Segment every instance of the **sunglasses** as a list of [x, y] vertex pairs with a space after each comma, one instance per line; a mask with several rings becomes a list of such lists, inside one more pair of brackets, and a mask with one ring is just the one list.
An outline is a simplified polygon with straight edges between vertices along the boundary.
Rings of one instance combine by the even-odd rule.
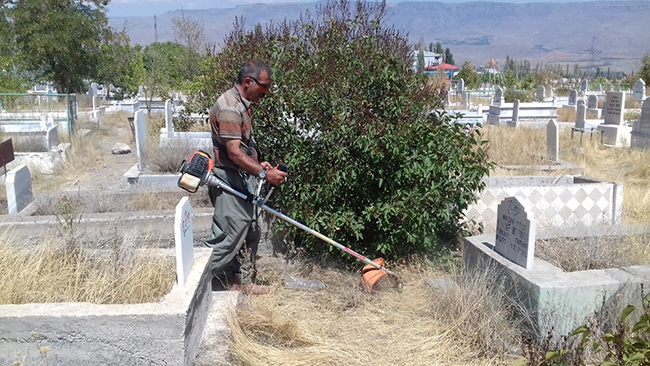
[[265, 89], [269, 89], [271, 85], [271, 83], [263, 84], [265, 83], [260, 83], [258, 80], [253, 77], [249, 76], [249, 78], [256, 82], [259, 86]]

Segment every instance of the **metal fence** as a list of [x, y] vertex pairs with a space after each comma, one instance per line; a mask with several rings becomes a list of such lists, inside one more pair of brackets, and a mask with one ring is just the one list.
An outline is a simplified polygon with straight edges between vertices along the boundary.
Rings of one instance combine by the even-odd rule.
[[0, 93], [0, 123], [3, 127], [14, 126], [19, 129], [22, 126], [36, 125], [44, 123], [53, 123], [59, 126], [59, 131], [65, 131], [70, 135], [74, 129], [78, 115], [77, 100], [76, 95], [72, 94], [18, 93]]

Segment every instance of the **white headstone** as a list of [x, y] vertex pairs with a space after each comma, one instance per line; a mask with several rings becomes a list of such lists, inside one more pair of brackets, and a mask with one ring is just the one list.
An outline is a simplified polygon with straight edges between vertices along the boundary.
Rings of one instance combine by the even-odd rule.
[[58, 126], [52, 126], [47, 129], [46, 136], [46, 141], [48, 150], [50, 150], [54, 147], [59, 146]]
[[594, 109], [598, 108], [598, 97], [595, 95], [589, 95], [588, 97], [587, 104], [587, 108]]
[[503, 89], [497, 85], [493, 99], [492, 105], [497, 106], [501, 106], [502, 101], [503, 97]]
[[90, 95], [93, 96], [93, 97], [98, 95], [98, 84], [94, 82], [90, 84], [92, 85], [91, 86]]
[[547, 150], [551, 161], [559, 161], [559, 129], [557, 124], [555, 120], [551, 119], [547, 125]]
[[498, 205], [497, 212], [497, 228], [495, 244], [495, 251], [507, 259], [529, 270], [533, 269], [534, 251], [536, 235], [536, 226], [532, 214], [527, 212], [524, 207], [516, 197], [507, 197]]
[[543, 86], [539, 86], [536, 91], [536, 98], [539, 99], [544, 99], [545, 97], [545, 87]]
[[176, 206], [174, 232], [175, 230], [175, 245], [176, 259], [177, 281], [179, 286], [182, 286], [185, 282], [193, 264], [194, 256], [193, 237], [192, 214], [192, 210], [189, 199], [187, 196], [182, 198]]
[[17, 214], [33, 201], [33, 196], [31, 176], [28, 166], [23, 164], [13, 169], [7, 173], [5, 185], [7, 198], [8, 210], [8, 214]]
[[638, 120], [634, 125], [633, 132], [640, 134], [650, 136], [650, 98], [647, 98], [643, 103], [641, 111], [641, 115]]
[[623, 125], [624, 120], [625, 92], [607, 92], [605, 104], [606, 104], [606, 108], [604, 112], [604, 124], [615, 125]]
[[173, 116], [173, 112], [172, 105], [171, 101], [169, 99], [165, 101], [165, 123], [167, 135], [168, 138], [173, 138], [174, 136]]
[[138, 161], [138, 167], [141, 172], [144, 168], [148, 165], [147, 146], [146, 121], [144, 110], [140, 110], [135, 113], [134, 120], [136, 146], [136, 150]]
[[518, 122], [519, 106], [520, 102], [519, 99], [516, 99], [513, 104], [513, 112], [512, 121], [514, 122]]
[[145, 97], [144, 88], [141, 84], [138, 88], [138, 97]]
[[586, 92], [588, 89], [588, 81], [587, 79], [583, 79], [581, 82], [580, 90], [583, 92]]
[[586, 110], [583, 99], [577, 102], [576, 115], [575, 128], [584, 128], [585, 126], [586, 114]]
[[578, 94], [576, 90], [571, 90], [569, 95], [568, 104], [570, 106], [575, 106], [577, 102]]
[[644, 81], [640, 78], [634, 85], [633, 88], [633, 96], [635, 99], [643, 101], [645, 98], [645, 93], [646, 85]]
[[463, 79], [462, 78], [458, 80], [457, 87], [457, 92], [460, 93], [464, 92], [464, 83], [465, 83]]

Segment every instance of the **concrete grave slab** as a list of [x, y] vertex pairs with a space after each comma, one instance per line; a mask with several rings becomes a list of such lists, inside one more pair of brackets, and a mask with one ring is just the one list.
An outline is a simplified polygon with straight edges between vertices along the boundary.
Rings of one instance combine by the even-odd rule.
[[[630, 301], [641, 298], [642, 288], [650, 285], [650, 266], [635, 266], [598, 270], [566, 272], [539, 258], [534, 258], [533, 269], [527, 270], [504, 258], [493, 250], [496, 237], [492, 234], [469, 237], [464, 239], [463, 254], [464, 274], [476, 273], [481, 276], [491, 276], [491, 280], [496, 281], [514, 298], [518, 300], [527, 311], [540, 340], [545, 338], [550, 330], [557, 337], [567, 334], [579, 326], [584, 325], [588, 316], [600, 309], [603, 304], [615, 304], [622, 301], [624, 306]], [[610, 230], [610, 236], [615, 232], [607, 227], [600, 227], [604, 230], [591, 230], [591, 235], [606, 235], [606, 230]], [[544, 237], [549, 238], [553, 236], [547, 233]]]
[[[133, 365], [137, 364], [191, 366], [195, 359], [212, 299], [210, 265], [211, 248], [196, 248], [194, 263], [184, 286], [177, 285], [158, 303], [107, 305], [83, 303], [67, 303], [0, 305], [0, 330], [3, 340], [0, 344], [0, 364], [12, 364], [19, 352], [26, 364], [36, 364], [42, 362], [42, 357], [34, 343], [36, 339], [39, 347], [49, 347], [47, 354], [49, 365]], [[164, 249], [171, 259], [173, 251]]]

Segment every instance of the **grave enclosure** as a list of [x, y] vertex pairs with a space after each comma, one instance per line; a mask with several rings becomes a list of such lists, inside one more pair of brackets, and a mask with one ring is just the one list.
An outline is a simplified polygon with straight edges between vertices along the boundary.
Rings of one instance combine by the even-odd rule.
[[[193, 248], [192, 210], [187, 197], [183, 197], [176, 208], [174, 230], [176, 234], [176, 249], [151, 249], [172, 259], [176, 258], [177, 282], [168, 294], [155, 303], [112, 305], [81, 303], [64, 303], [0, 305], [0, 332], [3, 336], [0, 345], [0, 364], [11, 364], [18, 359], [28, 365], [40, 363], [44, 357], [50, 365], [133, 365], [138, 364], [192, 366], [198, 353], [207, 351], [201, 347], [220, 347], [211, 337], [223, 340], [225, 328], [222, 320], [229, 309], [237, 303], [238, 293], [233, 291], [212, 293], [211, 288], [212, 275], [209, 266], [211, 252], [210, 248]], [[222, 353], [212, 350], [212, 356]], [[47, 347], [45, 354], [40, 352]]]
[[650, 285], [650, 266], [631, 266], [619, 268], [566, 272], [543, 260], [534, 256], [536, 238], [541, 237], [546, 239], [566, 236], [570, 238], [587, 237], [622, 236], [634, 230], [621, 226], [611, 226], [577, 230], [549, 231], [538, 234], [534, 217], [515, 197], [508, 197], [499, 205], [497, 229], [496, 233], [464, 238], [463, 261], [464, 275], [487, 276], [490, 281], [502, 286], [512, 299], [516, 299], [528, 313], [531, 329], [538, 340], [543, 341], [550, 332], [556, 339], [571, 332], [578, 327], [586, 324], [588, 318], [605, 306], [618, 315], [622, 307], [631, 303], [637, 304], [643, 292], [642, 288]]

